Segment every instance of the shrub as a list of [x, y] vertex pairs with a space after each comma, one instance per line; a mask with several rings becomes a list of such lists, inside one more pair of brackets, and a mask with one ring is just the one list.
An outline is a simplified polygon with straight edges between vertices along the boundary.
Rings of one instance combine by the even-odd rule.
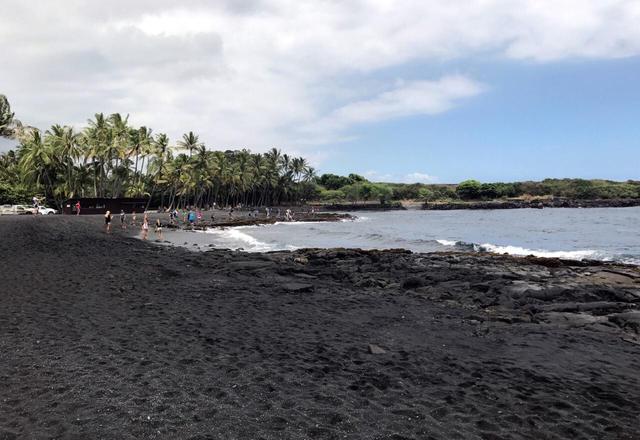
[[460, 183], [455, 190], [457, 194], [461, 199], [466, 200], [470, 200], [477, 199], [481, 197], [481, 190], [482, 186], [479, 181], [473, 180], [467, 180]]
[[27, 190], [21, 187], [14, 186], [4, 183], [0, 183], [0, 204], [26, 204], [31, 202], [31, 196]]
[[341, 190], [321, 190], [319, 194], [320, 201], [329, 202], [333, 202], [331, 203], [339, 202], [345, 199], [345, 193]]

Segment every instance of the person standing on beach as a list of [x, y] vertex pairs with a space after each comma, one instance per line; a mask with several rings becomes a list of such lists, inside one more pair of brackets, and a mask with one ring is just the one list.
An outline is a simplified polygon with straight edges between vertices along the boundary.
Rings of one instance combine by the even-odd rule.
[[121, 229], [126, 229], [126, 215], [124, 210], [122, 208], [120, 214]]
[[137, 217], [136, 212], [134, 209], [132, 212], [132, 225], [135, 226], [137, 225]]
[[147, 240], [147, 238], [149, 227], [148, 220], [148, 216], [145, 212], [143, 219], [142, 228], [142, 236], [143, 240]]
[[76, 213], [76, 215], [80, 215], [81, 206], [79, 201], [77, 201], [75, 205]]
[[108, 209], [105, 214], [105, 225], [106, 233], [110, 233], [111, 231], [111, 222], [112, 218], [111, 213]]
[[161, 220], [158, 218], [155, 223], [155, 228], [154, 232], [158, 235], [160, 240], [164, 239], [163, 238], [162, 233], [162, 227]]

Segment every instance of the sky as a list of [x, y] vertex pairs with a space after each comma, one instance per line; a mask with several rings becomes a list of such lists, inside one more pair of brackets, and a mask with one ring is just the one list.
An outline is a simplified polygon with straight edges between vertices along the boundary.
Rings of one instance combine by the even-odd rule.
[[[355, 172], [377, 181], [452, 183], [471, 178], [486, 181], [538, 180], [550, 177], [604, 178], [623, 181], [640, 177], [640, 0], [322, 0], [196, 0], [180, 2], [161, 0], [90, 2], [82, 0], [2, 0], [0, 19], [0, 94], [6, 94], [18, 119], [43, 130], [57, 122], [81, 128], [95, 112], [129, 114], [131, 124], [149, 126], [177, 141], [184, 132], [195, 131], [210, 149], [245, 148], [263, 152], [275, 146], [288, 154], [306, 156], [319, 172], [343, 174]], [[15, 143], [1, 141], [0, 152]]]

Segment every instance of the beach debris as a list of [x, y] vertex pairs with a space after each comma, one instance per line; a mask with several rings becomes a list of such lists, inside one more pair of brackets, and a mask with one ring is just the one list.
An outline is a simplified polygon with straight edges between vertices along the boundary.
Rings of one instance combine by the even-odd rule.
[[385, 350], [379, 346], [374, 344], [368, 344], [368, 352], [371, 354], [377, 355], [378, 354], [385, 354], [386, 352], [386, 350]]
[[308, 264], [309, 261], [307, 257], [305, 256], [299, 256], [295, 258], [294, 257], [294, 262], [300, 264]]

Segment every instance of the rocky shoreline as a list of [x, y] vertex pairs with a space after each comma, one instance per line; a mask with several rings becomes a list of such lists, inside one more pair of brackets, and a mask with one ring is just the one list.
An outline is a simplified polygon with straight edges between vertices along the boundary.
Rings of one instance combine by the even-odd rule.
[[261, 254], [215, 250], [197, 252], [140, 241], [120, 231], [104, 234], [101, 217], [0, 217], [0, 254], [4, 260], [0, 276], [0, 353], [0, 438], [88, 438], [387, 439], [635, 439], [640, 429], [640, 268], [602, 263], [459, 253], [416, 254], [403, 250], [312, 249]]
[[590, 200], [564, 199], [557, 198], [553, 199], [513, 200], [477, 201], [469, 202], [430, 202], [423, 204], [422, 210], [457, 210], [466, 209], [473, 210], [496, 209], [516, 209], [531, 208], [535, 209], [550, 208], [600, 208], [623, 207], [631, 207], [640, 206], [640, 199], [598, 199]]

